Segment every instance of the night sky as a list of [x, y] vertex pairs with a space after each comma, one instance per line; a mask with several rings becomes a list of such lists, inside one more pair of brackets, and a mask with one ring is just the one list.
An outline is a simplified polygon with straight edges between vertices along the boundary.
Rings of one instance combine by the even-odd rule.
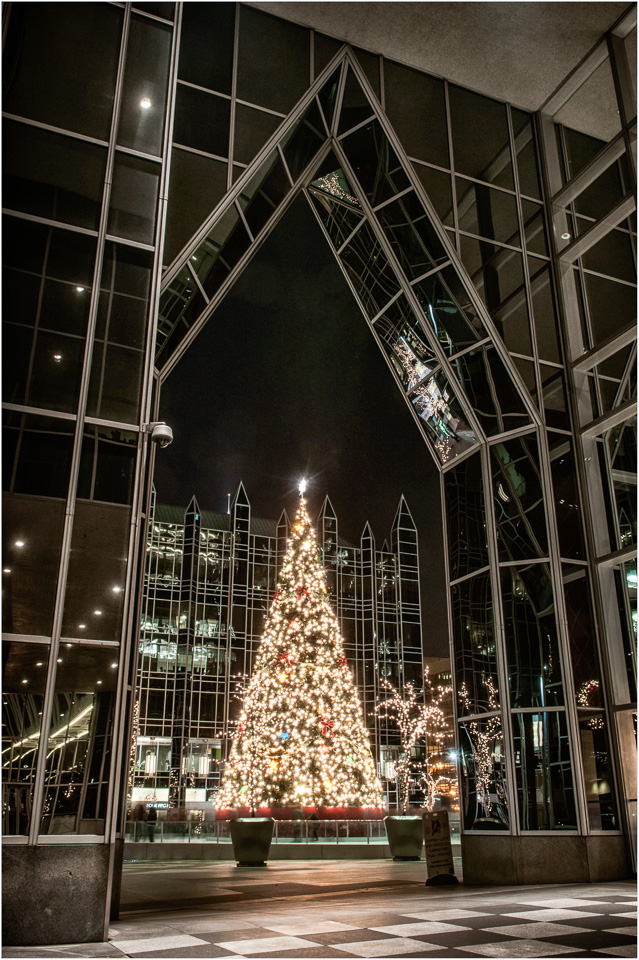
[[158, 502], [185, 507], [194, 493], [202, 510], [227, 511], [227, 492], [234, 493], [241, 479], [244, 483], [254, 516], [277, 519], [285, 507], [292, 518], [296, 507], [298, 479], [304, 475], [311, 480], [307, 494], [310, 516], [316, 518], [327, 493], [338, 517], [340, 535], [356, 544], [368, 519], [379, 547], [388, 536], [402, 492], [405, 496], [419, 532], [425, 655], [448, 656], [444, 567], [438, 470], [304, 197], [300, 196], [267, 240], [161, 389], [160, 417], [172, 426], [174, 444], [157, 452], [155, 475]]

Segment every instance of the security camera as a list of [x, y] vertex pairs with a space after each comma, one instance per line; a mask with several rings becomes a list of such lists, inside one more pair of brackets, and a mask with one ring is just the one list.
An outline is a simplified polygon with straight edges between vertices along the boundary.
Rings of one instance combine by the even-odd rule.
[[164, 422], [154, 422], [147, 425], [146, 429], [150, 434], [152, 441], [162, 448], [169, 446], [173, 440], [173, 433], [171, 428]]

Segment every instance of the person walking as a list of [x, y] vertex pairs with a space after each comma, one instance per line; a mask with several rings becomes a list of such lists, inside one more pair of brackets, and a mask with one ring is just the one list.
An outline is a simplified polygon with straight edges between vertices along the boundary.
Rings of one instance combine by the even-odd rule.
[[147, 831], [147, 838], [149, 842], [154, 842], [154, 835], [157, 822], [157, 810], [153, 807], [151, 807], [147, 815], [146, 821]]

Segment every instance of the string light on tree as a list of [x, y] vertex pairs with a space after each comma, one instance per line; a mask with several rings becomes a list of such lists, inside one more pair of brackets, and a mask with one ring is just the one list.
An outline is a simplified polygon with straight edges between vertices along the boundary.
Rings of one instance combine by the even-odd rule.
[[308, 484], [304, 478], [299, 482], [300, 502], [251, 677], [246, 692], [217, 804], [218, 808], [289, 806], [361, 807], [374, 809], [383, 805], [381, 786], [377, 778], [367, 731], [351, 673], [346, 660], [338, 622], [328, 600], [324, 568], [320, 562], [316, 536], [308, 514], [304, 495]]

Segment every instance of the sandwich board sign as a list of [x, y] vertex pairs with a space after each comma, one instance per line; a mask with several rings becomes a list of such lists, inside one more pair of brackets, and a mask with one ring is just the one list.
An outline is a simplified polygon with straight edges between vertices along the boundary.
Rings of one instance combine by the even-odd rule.
[[428, 878], [425, 885], [457, 884], [458, 880], [454, 874], [454, 870], [448, 813], [445, 809], [423, 813], [423, 826]]

